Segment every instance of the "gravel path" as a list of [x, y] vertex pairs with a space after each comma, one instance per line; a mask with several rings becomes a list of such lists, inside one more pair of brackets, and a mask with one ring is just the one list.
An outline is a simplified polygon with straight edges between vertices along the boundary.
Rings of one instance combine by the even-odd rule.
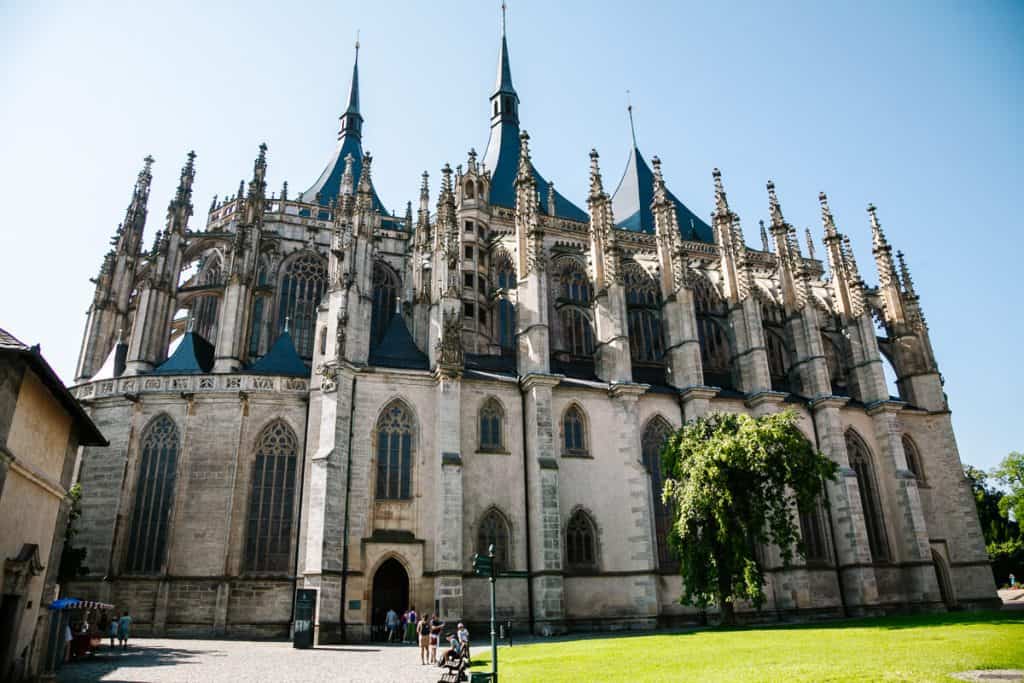
[[94, 657], [64, 665], [58, 673], [58, 681], [65, 683], [84, 681], [149, 682], [227, 681], [234, 683], [253, 681], [281, 682], [324, 681], [432, 683], [438, 680], [441, 672], [438, 667], [421, 665], [417, 648], [410, 646], [369, 645], [325, 646], [310, 650], [298, 650], [283, 642], [224, 641], [136, 638], [126, 650], [111, 650], [105, 646]]

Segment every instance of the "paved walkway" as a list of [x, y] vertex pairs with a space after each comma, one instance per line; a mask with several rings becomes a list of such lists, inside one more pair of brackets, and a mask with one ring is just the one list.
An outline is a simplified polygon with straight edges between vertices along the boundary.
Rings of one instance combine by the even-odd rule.
[[126, 650], [111, 650], [105, 646], [95, 657], [67, 664], [59, 670], [58, 679], [61, 683], [85, 681], [140, 682], [152, 683], [218, 681], [236, 682], [291, 682], [318, 681], [432, 683], [439, 679], [441, 671], [437, 666], [421, 666], [417, 647], [408, 646], [368, 645], [325, 646], [311, 650], [296, 650], [289, 643], [279, 642], [230, 641], [135, 638]]

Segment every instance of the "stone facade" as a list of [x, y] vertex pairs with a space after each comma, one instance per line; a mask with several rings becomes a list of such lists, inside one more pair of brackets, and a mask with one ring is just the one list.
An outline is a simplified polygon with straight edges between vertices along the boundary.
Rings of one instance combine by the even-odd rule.
[[[820, 509], [802, 516], [809, 557], [783, 568], [776, 549], [763, 548], [770, 602], [750, 619], [827, 616], [994, 603], [994, 585], [919, 300], [901, 253], [894, 258], [873, 206], [868, 209], [879, 285], [867, 286], [822, 194], [820, 198], [828, 276], [809, 239], [805, 256], [771, 183], [761, 249], [747, 247], [716, 168], [713, 174], [715, 210], [709, 226], [667, 189], [657, 157], [648, 163], [634, 144], [625, 178], [611, 197], [604, 189], [598, 154], [591, 153], [587, 212], [561, 195], [533, 166], [503, 35], [487, 152], [443, 169], [435, 207], [424, 172], [415, 218], [411, 201], [402, 218], [386, 211], [372, 184], [372, 158], [364, 153], [356, 69], [335, 152], [317, 183], [296, 196], [266, 192], [266, 147], [261, 147], [249, 185], [210, 206], [204, 231], [189, 229], [194, 154], [189, 156], [164, 230], [148, 253], [141, 250], [152, 159], [147, 161], [99, 277], [82, 347], [75, 393], [111, 440], [110, 448], [85, 448], [80, 475], [85, 492], [81, 534], [96, 572], [74, 590], [132, 609], [139, 632], [286, 635], [295, 587], [317, 588], [319, 639], [371, 638], [385, 608], [403, 600], [452, 620], [483, 622], [488, 615], [487, 582], [471, 572], [472, 555], [495, 541], [509, 576], [498, 582], [498, 613], [521, 627], [549, 634], [571, 629], [640, 629], [699, 620], [702, 615], [678, 603], [681, 580], [665, 553], [654, 458], [645, 460], [641, 445], [652, 424], [677, 426], [710, 411], [764, 413], [795, 410], [807, 436], [841, 468]], [[155, 420], [174, 436], [172, 468], [153, 476]], [[889, 397], [883, 373], [885, 361], [895, 368], [901, 397]], [[138, 528], [155, 530], [154, 557], [142, 553]], [[266, 440], [272, 431], [289, 444], [272, 461]], [[308, 369], [286, 373], [283, 359], [298, 355]], [[150, 494], [169, 481], [168, 493], [155, 508]]]

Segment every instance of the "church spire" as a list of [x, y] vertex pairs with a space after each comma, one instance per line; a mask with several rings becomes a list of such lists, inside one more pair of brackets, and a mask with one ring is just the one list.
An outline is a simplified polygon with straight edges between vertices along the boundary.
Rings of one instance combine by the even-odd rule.
[[360, 45], [357, 37], [355, 45], [355, 56], [348, 100], [347, 108], [340, 118], [341, 123], [338, 135], [339, 139], [351, 135], [358, 139], [361, 138], [361, 127], [363, 120], [360, 112], [359, 101], [358, 58]]
[[506, 32], [506, 5], [503, 1], [502, 6], [502, 26], [497, 73], [494, 90], [490, 98], [492, 103], [492, 127], [499, 124], [508, 123], [518, 127], [518, 107], [519, 99], [512, 82], [509, 55]]

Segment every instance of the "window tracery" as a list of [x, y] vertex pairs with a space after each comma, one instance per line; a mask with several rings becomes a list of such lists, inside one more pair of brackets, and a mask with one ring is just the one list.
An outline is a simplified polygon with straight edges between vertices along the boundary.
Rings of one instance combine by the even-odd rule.
[[867, 447], [856, 433], [851, 429], [846, 432], [846, 444], [850, 467], [854, 470], [857, 479], [871, 554], [874, 561], [886, 561], [890, 559], [886, 532], [877, 481], [870, 454]]
[[321, 258], [311, 253], [303, 253], [288, 262], [285, 268], [279, 295], [278, 326], [278, 334], [283, 333], [287, 324], [297, 351], [301, 357], [308, 359], [313, 356], [316, 314], [316, 310], [325, 291], [327, 276], [326, 266]]
[[298, 441], [290, 427], [280, 419], [265, 427], [258, 438], [256, 454], [253, 466], [244, 558], [244, 565], [248, 571], [288, 572], [291, 553]]
[[376, 499], [408, 500], [412, 497], [411, 484], [413, 449], [413, 440], [415, 428], [414, 420], [408, 408], [401, 401], [395, 400], [382, 413], [378, 420], [376, 428]]
[[568, 568], [577, 571], [593, 571], [597, 569], [597, 551], [596, 544], [597, 538], [596, 527], [589, 515], [581, 509], [575, 511], [568, 522], [566, 533], [566, 563]]
[[479, 448], [483, 451], [499, 451], [503, 449], [503, 433], [504, 411], [496, 399], [490, 397], [480, 409], [479, 418]]
[[374, 264], [373, 273], [373, 302], [371, 320], [371, 343], [376, 344], [382, 340], [392, 315], [396, 310], [396, 301], [400, 285], [398, 275], [387, 265], [379, 261]]
[[668, 542], [668, 537], [672, 522], [671, 510], [667, 504], [662, 501], [662, 492], [664, 485], [660, 455], [661, 449], [672, 432], [671, 424], [659, 416], [649, 421], [643, 433], [641, 447], [643, 463], [651, 479], [651, 486], [654, 514], [654, 524], [659, 570], [676, 570], [680, 562], [672, 555]]
[[487, 556], [490, 546], [494, 545], [494, 562], [496, 570], [500, 571], [509, 568], [509, 552], [510, 536], [509, 525], [504, 515], [495, 508], [490, 508], [479, 523], [476, 553]]
[[586, 423], [584, 415], [577, 405], [572, 405], [565, 412], [563, 418], [563, 454], [567, 456], [580, 457], [588, 457], [588, 443]]
[[141, 441], [141, 451], [127, 551], [126, 571], [136, 573], [158, 573], [163, 566], [170, 532], [169, 525], [176, 487], [176, 473], [178, 454], [180, 449], [178, 431], [174, 422], [167, 414], [161, 414], [152, 419], [144, 431]]
[[624, 278], [631, 354], [634, 361], [649, 362], [662, 362], [664, 355], [664, 344], [661, 321], [661, 294], [656, 282], [643, 268], [634, 263], [624, 268]]

